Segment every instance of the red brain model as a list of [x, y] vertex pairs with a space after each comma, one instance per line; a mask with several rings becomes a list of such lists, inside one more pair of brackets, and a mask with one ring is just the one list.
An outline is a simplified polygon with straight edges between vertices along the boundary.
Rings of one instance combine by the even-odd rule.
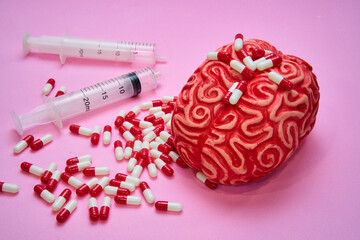
[[[254, 79], [248, 81], [247, 90], [236, 105], [229, 105], [222, 102], [224, 96], [233, 83], [245, 79], [228, 64], [218, 61], [211, 61], [207, 60], [198, 67], [181, 91], [173, 117], [172, 124], [172, 130], [176, 148], [183, 160], [192, 168], [203, 173], [211, 182], [226, 184], [241, 184], [259, 179], [269, 174], [286, 161], [314, 127], [319, 104], [319, 87], [310, 65], [298, 57], [283, 54], [267, 42], [260, 40], [253, 39], [244, 41], [244, 49], [250, 54], [254, 48], [269, 50], [284, 59], [280, 65], [263, 71], [256, 71]], [[293, 83], [294, 87], [291, 91], [280, 90], [278, 85], [269, 80], [268, 75], [269, 71], [275, 71], [283, 76]], [[231, 43], [217, 50], [231, 53], [232, 58], [240, 61], [234, 51]]]

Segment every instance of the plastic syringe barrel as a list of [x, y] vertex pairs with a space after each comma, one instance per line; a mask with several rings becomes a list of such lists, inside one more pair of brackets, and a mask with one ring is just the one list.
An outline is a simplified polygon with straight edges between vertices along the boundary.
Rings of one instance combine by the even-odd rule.
[[43, 104], [26, 113], [19, 116], [14, 112], [12, 113], [16, 129], [21, 136], [24, 129], [36, 125], [46, 124], [52, 122], [56, 125], [61, 128], [63, 120], [76, 116], [130, 97], [138, 95], [141, 92], [145, 92], [156, 88], [160, 72], [154, 72], [151, 68], [147, 67], [103, 82], [101, 82], [81, 89], [52, 99], [45, 97]]

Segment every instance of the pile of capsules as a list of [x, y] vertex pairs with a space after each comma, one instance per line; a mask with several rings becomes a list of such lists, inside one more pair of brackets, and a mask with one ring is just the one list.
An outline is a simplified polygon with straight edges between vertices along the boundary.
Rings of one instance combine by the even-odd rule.
[[[241, 74], [248, 81], [254, 78], [256, 73], [255, 70], [262, 71], [266, 70], [270, 68], [278, 66], [282, 62], [282, 58], [268, 50], [253, 48], [251, 56], [243, 48], [243, 34], [237, 34], [234, 41], [233, 48], [236, 53], [238, 57], [242, 62], [231, 58], [231, 54], [228, 52], [210, 52], [206, 55], [208, 60], [216, 60], [230, 65], [230, 67]], [[233, 84], [228, 90], [223, 100], [227, 104], [236, 105], [245, 91], [246, 91], [247, 83], [246, 81], [241, 81]], [[293, 88], [293, 84], [288, 80], [279, 74], [273, 71], [268, 74], [268, 78], [275, 83], [279, 85], [280, 89], [288, 91]]]
[[[56, 189], [60, 179], [75, 189], [76, 195], [82, 197], [88, 194], [91, 196], [88, 201], [89, 213], [91, 221], [107, 220], [109, 215], [111, 202], [110, 196], [114, 196], [115, 203], [129, 205], [141, 205], [141, 197], [129, 195], [139, 186], [145, 200], [150, 204], [155, 203], [155, 197], [147, 182], [141, 181], [139, 177], [146, 167], [151, 178], [157, 177], [158, 169], [167, 176], [173, 176], [174, 171], [169, 163], [174, 162], [184, 169], [188, 167], [179, 156], [174, 147], [173, 137], [170, 135], [172, 112], [175, 106], [176, 97], [165, 96], [161, 99], [143, 103], [128, 112], [121, 110], [113, 123], [126, 142], [124, 149], [121, 140], [114, 140], [114, 149], [115, 157], [118, 161], [129, 160], [126, 169], [130, 174], [117, 173], [114, 179], [108, 178], [110, 167], [91, 166], [93, 156], [87, 155], [67, 159], [64, 173], [57, 169], [56, 163], [51, 163], [46, 170], [33, 164], [26, 162], [21, 163], [22, 170], [40, 177], [42, 182], [45, 186], [39, 184], [34, 187], [34, 191], [47, 202], [52, 204], [53, 211], [59, 211], [56, 218], [59, 223], [65, 222], [77, 206], [77, 200], [70, 200], [72, 190], [66, 187], [56, 199], [52, 192]], [[72, 134], [88, 137], [93, 145], [98, 145], [102, 133], [100, 127], [96, 126], [92, 129], [73, 124], [68, 128]], [[46, 136], [35, 141], [33, 135], [28, 135], [14, 147], [14, 153], [19, 153], [36, 142], [41, 142], [37, 148], [31, 148], [37, 151], [50, 142]], [[182, 212], [182, 204], [177, 202], [158, 201], [154, 204], [156, 210]], [[111, 144], [112, 128], [109, 124], [103, 128], [102, 139], [104, 145]], [[218, 185], [209, 181], [202, 172], [197, 172], [196, 177], [211, 189], [216, 189]], [[13, 184], [3, 183], [1, 190], [9, 192], [17, 192], [19, 187]], [[93, 177], [85, 183], [72, 175], [82, 171], [84, 176]], [[109, 196], [104, 197], [99, 211], [96, 198], [103, 191]], [[142, 110], [148, 110], [150, 114], [142, 120], [135, 118]], [[103, 176], [99, 181], [98, 176]]]

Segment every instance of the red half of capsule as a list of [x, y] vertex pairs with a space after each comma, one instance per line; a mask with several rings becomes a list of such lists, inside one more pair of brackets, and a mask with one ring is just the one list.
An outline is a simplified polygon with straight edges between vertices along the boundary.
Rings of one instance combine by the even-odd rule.
[[118, 195], [114, 197], [114, 201], [119, 204], [127, 204], [127, 196], [119, 195]]
[[157, 201], [155, 204], [155, 208], [158, 210], [165, 211], [167, 211], [168, 205], [168, 201]]
[[49, 181], [53, 173], [50, 171], [46, 170], [41, 178], [41, 182], [45, 184], [47, 184]]
[[98, 221], [99, 217], [99, 212], [98, 207], [94, 206], [94, 207], [89, 208], [89, 215], [91, 220], [94, 221]]
[[130, 122], [132, 118], [135, 118], [136, 114], [132, 111], [128, 112], [125, 116], [125, 120]]
[[21, 167], [22, 170], [26, 172], [29, 172], [30, 170], [30, 168], [33, 164], [26, 162], [22, 162], [20, 167]]
[[40, 149], [44, 146], [42, 141], [40, 140], [42, 139], [38, 139], [34, 141], [30, 144], [30, 148], [34, 151], [38, 150]]
[[188, 165], [180, 158], [179, 157], [176, 161], [176, 164], [183, 168], [188, 168]]
[[99, 218], [102, 220], [107, 220], [109, 215], [110, 209], [108, 206], [101, 206], [99, 214]]
[[24, 141], [29, 145], [34, 141], [34, 137], [31, 135], [26, 136], [24, 139], [23, 137], [23, 141]]
[[73, 124], [69, 126], [69, 130], [73, 133], [78, 134], [79, 132], [79, 130], [80, 126], [78, 125]]
[[90, 192], [90, 189], [88, 185], [87, 184], [83, 184], [83, 185], [79, 187], [76, 191], [76, 194], [81, 197], [86, 195], [86, 194]]
[[57, 222], [62, 223], [63, 223], [69, 218], [70, 214], [70, 213], [66, 208], [62, 208], [59, 213], [58, 213], [56, 218], [57, 220]]
[[167, 164], [165, 164], [161, 169], [161, 170], [165, 175], [169, 176], [173, 176], [174, 172], [174, 170]]
[[92, 188], [94, 189], [91, 189], [90, 194], [92, 197], [96, 197], [101, 193], [103, 189], [101, 185], [97, 184]]
[[212, 189], [216, 189], [218, 185], [217, 184], [212, 182], [208, 180], [205, 180], [205, 184], [208, 188]]
[[153, 123], [153, 122], [156, 118], [154, 114], [150, 114], [144, 118], [144, 121], [147, 121]]
[[52, 178], [51, 177], [46, 186], [46, 188], [47, 190], [51, 192], [53, 192], [55, 189], [58, 183], [58, 181], [56, 179]]
[[95, 132], [91, 135], [91, 142], [93, 145], [97, 145], [99, 142], [100, 138], [100, 134]]
[[114, 123], [116, 127], [119, 127], [123, 125], [121, 124], [123, 124], [125, 120], [124, 117], [120, 116], [116, 116], [118, 117], [116, 118]]
[[225, 63], [229, 63], [231, 59], [231, 57], [230, 53], [226, 52], [218, 52], [217, 55], [218, 60], [221, 61]]
[[109, 183], [110, 186], [119, 187], [119, 189], [122, 181], [123, 180], [111, 179]]

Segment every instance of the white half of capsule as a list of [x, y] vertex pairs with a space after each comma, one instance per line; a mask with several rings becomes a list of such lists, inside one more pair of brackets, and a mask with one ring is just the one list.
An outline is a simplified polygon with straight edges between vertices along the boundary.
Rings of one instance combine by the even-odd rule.
[[150, 155], [154, 158], [159, 158], [160, 157], [162, 153], [160, 151], [153, 149], [150, 150]]
[[111, 198], [107, 196], [106, 195], [103, 199], [102, 204], [102, 206], [106, 206], [110, 208], [111, 204]]
[[201, 182], [205, 183], [206, 179], [207, 180], [205, 176], [202, 172], [198, 172], [197, 171], [196, 176]]
[[153, 126], [153, 124], [152, 123], [147, 121], [142, 121], [142, 119], [139, 123], [139, 127], [145, 129], [143, 128], [147, 128]]
[[41, 192], [40, 197], [43, 198], [46, 202], [50, 203], [53, 203], [55, 200], [55, 198], [53, 194], [46, 189], [45, 189]]
[[60, 92], [66, 93], [67, 92], [67, 88], [65, 86], [61, 86], [59, 89]]
[[135, 139], [135, 138], [129, 131], [125, 131], [123, 134], [123, 136], [126, 140], [127, 141], [134, 141]]
[[125, 181], [121, 181], [120, 186], [121, 188], [125, 188], [131, 191], [131, 192], [135, 190], [135, 185], [131, 183]]
[[50, 92], [53, 88], [53, 87], [50, 83], [46, 83], [42, 90], [42, 94], [46, 96], [48, 96]]
[[43, 142], [43, 145], [45, 145], [52, 141], [53, 137], [51, 134], [48, 134], [44, 136], [39, 139]]
[[231, 60], [230, 62], [230, 66], [235, 70], [240, 73], [242, 73], [246, 66], [240, 62], [236, 60]]
[[94, 133], [100, 134], [101, 132], [101, 128], [99, 126], [95, 126], [93, 130], [93, 134]]
[[255, 65], [256, 63], [256, 66], [261, 62], [266, 60], [266, 58], [264, 57], [262, 57], [254, 61]]
[[109, 195], [113, 195], [116, 196], [117, 194], [117, 192], [119, 188], [117, 187], [111, 186], [107, 186], [104, 188], [104, 192]]
[[[165, 111], [164, 113], [161, 109], [161, 111], [155, 112], [154, 115], [155, 119], [165, 115]], [[160, 106], [159, 108], [161, 108]]]
[[141, 203], [141, 198], [136, 196], [127, 196], [126, 204], [131, 205], [140, 205]]
[[95, 175], [108, 175], [110, 171], [110, 168], [108, 167], [95, 167]]
[[107, 131], [106, 130], [103, 134], [103, 144], [107, 145], [110, 144], [111, 138], [111, 132]]
[[127, 182], [136, 185], [134, 186], [139, 186], [139, 185], [141, 181], [139, 178], [136, 178], [132, 176], [127, 176], [125, 180]]
[[161, 143], [155, 142], [157, 141], [152, 141], [150, 144], [150, 148], [153, 149], [158, 150], [158, 148], [160, 144]]
[[170, 134], [165, 131], [161, 131], [160, 133], [160, 137], [163, 141], [167, 142], [168, 140], [171, 136]]
[[253, 71], [256, 69], [256, 65], [252, 59], [251, 56], [248, 56], [243, 59], [243, 63], [250, 69]]
[[217, 58], [218, 52], [208, 52], [207, 55], [207, 59], [210, 60], [218, 60], [218, 56]]
[[158, 158], [157, 157], [154, 161], [157, 167], [161, 170], [166, 164], [162, 159]]
[[155, 129], [155, 126], [150, 126], [152, 127], [149, 127], [145, 129], [142, 131], [143, 135], [147, 135], [148, 134]]
[[115, 153], [116, 159], [120, 161], [124, 159], [124, 153], [123, 148], [119, 146], [120, 147], [116, 147], [115, 149]]
[[142, 110], [146, 110], [152, 107], [153, 107], [153, 103], [151, 102], [144, 102], [143, 104], [142, 102], [140, 106]]
[[65, 204], [66, 200], [63, 196], [59, 196], [52, 205], [52, 209], [53, 211], [57, 211], [61, 209], [61, 207]]
[[239, 82], [235, 82], [228, 90], [229, 92], [233, 92], [237, 86], [238, 86]]
[[133, 150], [139, 152], [140, 152], [140, 151], [142, 147], [142, 142], [140, 140], [136, 140], [134, 143]]
[[126, 111], [124, 110], [120, 110], [119, 114], [117, 115], [123, 117], [124, 118], [126, 114]]
[[141, 145], [141, 149], [149, 149], [150, 143], [149, 145], [149, 141], [144, 140]]
[[144, 142], [145, 141], [150, 142], [155, 139], [157, 135], [152, 131], [148, 133], [143, 137]]
[[132, 158], [129, 159], [127, 166], [127, 170], [128, 172], [132, 172], [134, 168], [137, 163], [137, 159], [136, 159], [132, 157]]
[[162, 98], [162, 102], [165, 103], [167, 103], [171, 101], [174, 101], [174, 97], [172, 96], [163, 96]]
[[80, 180], [73, 176], [69, 178], [68, 183], [70, 185], [77, 189], [78, 188], [83, 185], [83, 182]]
[[108, 185], [109, 181], [110, 181], [109, 177], [104, 177], [97, 183], [104, 189], [105, 186]]
[[160, 138], [162, 137], [156, 137], [155, 140], [155, 142], [157, 142], [161, 144], [167, 143], [165, 141]]
[[51, 179], [56, 179], [54, 180], [59, 181], [61, 175], [61, 171], [59, 170], [55, 170], [50, 178]]
[[88, 128], [82, 127], [80, 127], [78, 131], [80, 135], [87, 136], [91, 136], [93, 134], [93, 130]]
[[70, 200], [68, 204], [64, 207], [66, 209], [71, 213], [74, 211], [77, 206], [77, 201], [75, 200]]
[[28, 147], [28, 143], [26, 141], [22, 140], [20, 140], [14, 147], [13, 149], [14, 153], [19, 153], [23, 151], [24, 149]]
[[172, 151], [170, 151], [168, 155], [171, 157], [174, 162], [176, 162], [179, 157], [180, 157], [176, 152]]
[[153, 178], [157, 176], [157, 168], [155, 164], [156, 163], [150, 163], [150, 165], [149, 163], [147, 167], [150, 177], [154, 177]]
[[15, 184], [7, 183], [3, 183], [1, 191], [2, 190], [4, 192], [13, 193], [17, 193], [19, 190], [19, 186]]
[[30, 169], [29, 167], [29, 172], [33, 174], [41, 177], [44, 173], [45, 171], [44, 169], [35, 165], [31, 165]]
[[135, 113], [135, 115], [138, 115], [141, 109], [141, 107], [140, 106], [136, 106], [134, 107], [133, 107], [131, 111]]
[[268, 74], [268, 78], [272, 81], [277, 84], [281, 84], [279, 83], [285, 78], [279, 74], [275, 72], [271, 72]]
[[84, 161], [82, 162], [81, 162], [77, 164], [79, 171], [82, 171], [86, 168], [91, 166], [91, 162], [89, 161]]
[[169, 113], [165, 115], [160, 118], [163, 118], [165, 124], [169, 121], [171, 120], [172, 116], [173, 115]]
[[157, 113], [158, 112], [162, 111], [162, 107], [160, 106], [158, 107], [153, 107], [149, 109], [149, 112], [153, 114]]
[[93, 197], [89, 198], [88, 204], [89, 208], [89, 209], [93, 207], [97, 207], [97, 202], [96, 198]]
[[123, 126], [127, 129], [129, 130], [133, 127], [135, 126], [131, 123], [127, 121], [124, 121]]
[[131, 147], [126, 147], [124, 151], [124, 157], [125, 159], [129, 159], [131, 156], [133, 151]]
[[241, 90], [237, 89], [235, 89], [232, 94], [229, 100], [230, 104], [235, 105], [237, 104], [239, 100], [243, 93]]
[[143, 170], [143, 167], [139, 165], [136, 165], [132, 171], [131, 176], [138, 178], [139, 178], [139, 177], [141, 174]]
[[173, 211], [177, 212], [182, 211], [182, 204], [174, 202], [168, 202], [167, 209], [169, 211]]
[[91, 190], [97, 183], [98, 185], [99, 179], [95, 177], [91, 179], [87, 182], [86, 183], [86, 184]]
[[171, 118], [166, 124], [167, 129], [171, 130]]
[[53, 173], [55, 170], [57, 166], [58, 165], [54, 162], [50, 163], [47, 169], [47, 171], [49, 171]]
[[257, 64], [257, 69], [260, 71], [266, 70], [267, 69], [273, 67], [273, 63], [271, 59], [267, 59], [269, 60], [262, 61]]
[[243, 47], [243, 40], [241, 38], [237, 38], [234, 42], [234, 50], [237, 51], [241, 50]]
[[145, 189], [143, 192], [144, 197], [148, 203], [152, 204], [153, 202], [154, 204], [155, 198], [155, 197], [151, 190], [152, 189], [147, 188], [149, 189]]
[[92, 160], [92, 155], [88, 154], [89, 155], [85, 155], [83, 156], [77, 157], [80, 164], [80, 162], [85, 162], [86, 161], [91, 162]]

